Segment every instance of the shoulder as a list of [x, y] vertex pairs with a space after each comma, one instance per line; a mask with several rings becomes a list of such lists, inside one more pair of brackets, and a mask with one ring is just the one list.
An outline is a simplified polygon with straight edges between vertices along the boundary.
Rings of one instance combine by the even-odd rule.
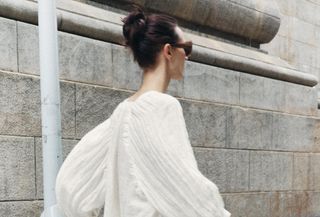
[[142, 95], [140, 99], [138, 99], [136, 104], [134, 105], [133, 112], [150, 113], [157, 113], [166, 112], [169, 110], [181, 110], [181, 105], [178, 99], [177, 99], [173, 96], [169, 94], [156, 91], [150, 91]]

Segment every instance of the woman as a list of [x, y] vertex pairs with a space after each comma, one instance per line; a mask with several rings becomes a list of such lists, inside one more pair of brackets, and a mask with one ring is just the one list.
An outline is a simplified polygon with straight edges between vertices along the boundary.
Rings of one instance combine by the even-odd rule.
[[171, 79], [182, 79], [185, 61], [191, 53], [193, 43], [185, 40], [183, 32], [178, 26], [175, 19], [166, 15], [156, 14], [146, 15], [138, 8], [123, 19], [123, 32], [126, 46], [132, 51], [134, 59], [144, 71], [143, 83], [136, 93], [119, 104], [110, 117], [86, 134], [73, 149], [67, 157], [60, 169], [56, 182], [57, 206], [66, 217], [81, 217], [98, 216], [103, 207], [105, 217], [227, 217], [231, 214], [224, 208], [224, 203], [216, 185], [202, 175], [198, 168], [191, 145], [189, 141], [181, 106], [178, 100], [165, 92]]

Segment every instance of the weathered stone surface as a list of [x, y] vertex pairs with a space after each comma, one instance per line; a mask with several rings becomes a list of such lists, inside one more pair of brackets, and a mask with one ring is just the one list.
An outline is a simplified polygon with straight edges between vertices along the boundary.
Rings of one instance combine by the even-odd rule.
[[112, 82], [113, 87], [118, 88], [133, 90], [137, 90], [141, 84], [142, 80], [143, 73], [142, 69], [140, 69], [137, 63], [133, 61], [133, 56], [130, 51], [129, 49], [126, 49], [122, 46], [114, 44], [112, 44], [112, 66], [113, 84]]
[[304, 217], [309, 216], [308, 214], [309, 204], [308, 193], [306, 192], [299, 192], [301, 191], [294, 192], [288, 191], [290, 192], [277, 192], [271, 193], [271, 211], [269, 215], [269, 216], [276, 217]]
[[[59, 72], [60, 78], [64, 79], [110, 86], [112, 85], [112, 57], [111, 44], [67, 33], [62, 32], [58, 32], [59, 66]], [[40, 74], [39, 61], [38, 29], [37, 26], [25, 23], [18, 22], [18, 34], [19, 66], [19, 71], [38, 75]]]
[[238, 193], [236, 194], [227, 194], [223, 195], [223, 197], [225, 204], [225, 208], [230, 212], [232, 217], [270, 217], [270, 194], [268, 193]]
[[285, 99], [283, 107], [283, 111], [294, 114], [311, 115], [315, 116], [317, 113], [317, 91], [316, 87], [310, 87], [284, 82], [285, 83], [285, 87], [284, 98]]
[[309, 154], [305, 153], [294, 153], [293, 170], [293, 190], [308, 190], [310, 185], [309, 182], [310, 179], [309, 174], [309, 169], [310, 165], [309, 158]]
[[20, 76], [16, 74], [12, 74], [8, 73], [0, 72], [0, 87], [1, 85], [0, 94], [0, 126], [2, 126], [0, 130], [0, 134], [27, 135], [25, 136], [39, 135], [41, 130], [40, 121], [41, 116], [40, 113], [41, 104], [40, 93], [40, 84], [39, 79], [33, 77], [25, 76]]
[[[38, 78], [29, 76], [8, 73], [0, 72], [0, 83], [1, 87], [0, 92], [0, 127], [0, 133], [5, 134], [17, 135], [36, 136], [41, 135], [41, 105], [40, 86], [40, 82]], [[62, 137], [73, 137], [75, 134], [74, 101], [74, 85], [60, 81], [61, 103]]]
[[5, 202], [1, 202], [0, 205], [0, 216], [3, 217], [39, 217], [41, 214], [43, 210], [43, 201], [7, 201]]
[[184, 97], [189, 98], [213, 102], [219, 102], [233, 104], [238, 104], [239, 100], [239, 72], [228, 70], [194, 62], [191, 62], [186, 65], [184, 77]]
[[[296, 41], [302, 42], [306, 44], [312, 45], [316, 45], [316, 35], [315, 31], [316, 29], [314, 25], [311, 23], [303, 21], [305, 20], [300, 19], [297, 17], [293, 17], [289, 18], [289, 27], [288, 29], [290, 32], [287, 36]], [[300, 5], [306, 5], [311, 3], [303, 2], [302, 4]], [[299, 28], [302, 26], [303, 26], [303, 28]], [[309, 13], [304, 13], [307, 14]]]
[[93, 86], [78, 84], [76, 84], [76, 138], [81, 138], [94, 127], [105, 120], [109, 118], [113, 111], [119, 103], [132, 94], [128, 92]]
[[309, 173], [310, 181], [310, 188], [311, 190], [315, 190], [319, 191], [320, 189], [320, 154], [316, 153], [318, 154], [310, 154], [310, 175]]
[[[34, 139], [30, 137], [22, 137], [0, 136], [0, 200], [14, 200], [35, 199], [35, 173], [34, 150]], [[5, 208], [0, 208], [0, 217], [3, 211], [1, 211]]]
[[315, 119], [311, 118], [304, 117], [291, 115], [285, 115], [277, 113], [273, 113], [273, 127], [272, 140], [273, 146], [275, 150], [301, 151], [312, 151], [314, 146], [315, 134], [314, 136], [313, 130], [315, 126]]
[[61, 78], [69, 79], [78, 81], [83, 82], [96, 84], [110, 86], [112, 85], [112, 59], [111, 44], [104, 42], [83, 37], [75, 35], [62, 32], [59, 32], [59, 64]]
[[308, 210], [308, 215], [306, 216], [314, 217], [318, 217], [320, 212], [320, 193], [319, 191], [315, 191], [313, 192], [308, 192], [309, 199], [308, 202], [309, 209]]
[[194, 150], [195, 156], [198, 163], [199, 170], [209, 179], [216, 184], [221, 192], [240, 192], [248, 190], [249, 180], [249, 151], [237, 150], [216, 149], [208, 148], [200, 148], [196, 147]]
[[35, 25], [17, 21], [18, 43], [18, 55], [19, 72], [27, 73], [31, 74], [35, 74], [39, 75], [40, 73], [39, 50], [39, 46], [38, 27]]
[[[315, 46], [313, 45], [298, 41], [291, 38], [289, 38], [288, 54], [288, 58], [287, 61], [298, 69], [309, 74], [313, 74], [315, 73], [311, 73], [304, 68], [304, 66], [311, 66], [316, 67], [317, 65], [316, 60], [317, 56]], [[302, 27], [298, 27], [296, 28], [300, 28]]]
[[181, 104], [183, 108], [183, 111], [187, 129], [188, 129], [189, 137], [190, 141], [193, 146], [214, 147], [225, 147], [226, 139], [226, 123], [227, 111], [228, 107], [224, 106], [207, 104], [203, 103], [197, 103], [184, 100], [181, 100]]
[[226, 208], [234, 217], [254, 217], [258, 216], [265, 217], [263, 216], [272, 217], [318, 217], [320, 212], [320, 192], [302, 191], [289, 191], [285, 192], [279, 192], [257, 193], [249, 193], [227, 194], [223, 194], [223, 196]]
[[[315, 125], [313, 130], [312, 128], [312, 132], [315, 140], [314, 141], [313, 151], [316, 152], [320, 152], [320, 119], [318, 118], [317, 118], [313, 121], [315, 121]], [[319, 113], [318, 117], [320, 117], [320, 111], [319, 109]]]
[[319, 19], [318, 13], [320, 9], [320, 5], [318, 0], [312, 0], [310, 1], [305, 2], [301, 1], [295, 1], [296, 6], [296, 10], [294, 10], [295, 14], [294, 18], [295, 17], [308, 23], [314, 24], [317, 25], [320, 23], [318, 22], [320, 18]]
[[[42, 144], [42, 138], [40, 137], [36, 137], [35, 139], [36, 163], [36, 187], [37, 185], [36, 194], [36, 198], [39, 199], [43, 199], [43, 163]], [[78, 140], [72, 140], [62, 139], [62, 145], [63, 161], [78, 142]]]
[[235, 107], [231, 107], [228, 111], [227, 120], [227, 147], [245, 149], [262, 149], [267, 150], [272, 149], [272, 113], [270, 112], [265, 112], [251, 109], [247, 109]]
[[284, 88], [284, 83], [280, 81], [275, 80], [257, 76], [251, 75], [244, 73], [240, 73], [240, 105], [258, 108], [274, 110], [281, 110], [285, 98], [284, 93], [285, 89]]
[[251, 75], [244, 73], [240, 73], [240, 105], [263, 109], [282, 111], [297, 114], [311, 115], [315, 115], [317, 111], [317, 102], [316, 98], [317, 96], [315, 88], [309, 87], [304, 86], [267, 78]]
[[60, 82], [60, 97], [61, 123], [62, 137], [65, 138], [74, 138], [76, 134], [75, 133], [76, 129], [75, 114], [75, 84], [67, 82]]
[[[277, 1], [278, 7], [279, 5], [279, 9], [281, 13], [282, 14], [291, 16], [295, 15], [297, 7], [296, 9], [297, 2], [296, 4], [297, 1], [287, 0], [280, 0], [282, 1]], [[281, 21], [281, 26], [282, 24], [282, 19]]]
[[18, 71], [17, 58], [17, 38], [16, 25], [16, 21], [7, 19], [0, 17], [0, 52], [1, 54], [0, 69], [11, 71]]
[[267, 191], [284, 190], [288, 190], [292, 189], [293, 161], [293, 153], [277, 152], [255, 151], [250, 151], [250, 184], [249, 189], [253, 191]]

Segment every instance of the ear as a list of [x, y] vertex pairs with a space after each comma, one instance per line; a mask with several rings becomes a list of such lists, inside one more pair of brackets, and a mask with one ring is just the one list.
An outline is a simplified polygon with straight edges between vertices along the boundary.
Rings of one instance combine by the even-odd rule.
[[166, 59], [171, 60], [172, 56], [172, 48], [170, 44], [166, 43], [163, 48], [163, 54], [165, 58]]

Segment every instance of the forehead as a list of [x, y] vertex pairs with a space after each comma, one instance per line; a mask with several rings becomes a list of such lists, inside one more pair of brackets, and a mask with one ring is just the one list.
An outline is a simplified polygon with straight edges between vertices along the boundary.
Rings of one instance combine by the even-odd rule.
[[186, 41], [184, 34], [180, 27], [176, 26], [176, 31], [181, 41], [184, 41], [182, 42]]

